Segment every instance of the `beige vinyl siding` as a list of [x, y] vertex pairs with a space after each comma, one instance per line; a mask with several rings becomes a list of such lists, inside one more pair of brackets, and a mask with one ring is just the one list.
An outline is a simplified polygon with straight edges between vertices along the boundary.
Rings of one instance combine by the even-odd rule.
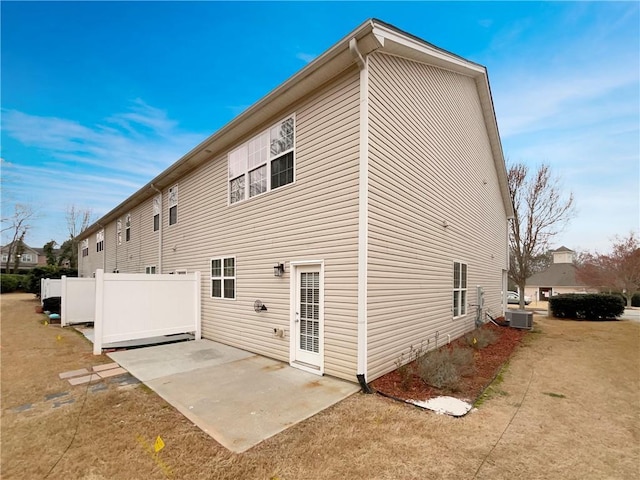
[[467, 304], [477, 303], [476, 285], [484, 286], [486, 306], [496, 313], [501, 311], [502, 268], [506, 268], [506, 216], [475, 82], [472, 78], [397, 57], [378, 53], [369, 56], [369, 170], [368, 299], [368, 381], [393, 369], [399, 356], [421, 342], [433, 349], [438, 334], [438, 345], [457, 337], [474, 327], [475, 307], [467, 305], [467, 316], [454, 319], [452, 309], [453, 265], [456, 261], [468, 264]]
[[[358, 197], [359, 72], [354, 68], [288, 110], [274, 115], [271, 122], [246, 137], [244, 141], [291, 114], [295, 114], [295, 183], [233, 205], [228, 204], [227, 152], [220, 152], [209, 162], [178, 180], [178, 223], [168, 226], [167, 188], [163, 193], [163, 270], [167, 272], [176, 269], [200, 270], [202, 274], [202, 329], [204, 337], [284, 361], [289, 362], [291, 261], [323, 260], [325, 271], [325, 328], [324, 345], [325, 373], [354, 381], [356, 373]], [[236, 257], [236, 300], [216, 299], [210, 297], [210, 258]], [[282, 278], [274, 277], [273, 267], [276, 262], [284, 262], [287, 270]], [[254, 301], [260, 299], [267, 307], [268, 311], [256, 313], [253, 308]], [[285, 329], [285, 338], [275, 337], [273, 328]]]
[[145, 267], [149, 265], [159, 265], [159, 253], [158, 244], [160, 236], [153, 230], [152, 197], [141, 203], [129, 212], [131, 216], [131, 237], [129, 242], [126, 241], [126, 213], [120, 217], [122, 224], [122, 241], [119, 245], [117, 238], [117, 220], [110, 223], [105, 227], [105, 261], [104, 268], [106, 272], [113, 272], [117, 270], [121, 273], [145, 273]]
[[109, 242], [108, 241], [107, 232], [105, 228], [105, 249], [100, 252], [96, 252], [96, 233], [93, 233], [87, 237], [88, 241], [88, 256], [82, 258], [82, 240], [79, 241], [78, 246], [78, 275], [82, 277], [92, 277], [97, 269], [103, 269], [105, 264], [105, 256], [107, 252]]

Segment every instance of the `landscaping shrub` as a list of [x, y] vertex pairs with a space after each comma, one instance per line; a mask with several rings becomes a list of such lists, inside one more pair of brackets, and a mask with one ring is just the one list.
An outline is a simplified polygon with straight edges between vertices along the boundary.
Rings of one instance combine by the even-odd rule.
[[631, 306], [636, 307], [640, 307], [640, 293], [635, 293], [632, 297], [631, 302]]
[[455, 391], [458, 387], [461, 377], [470, 373], [473, 368], [473, 352], [465, 348], [457, 348], [442, 348], [429, 352], [418, 359], [418, 374], [423, 381], [437, 388]]
[[625, 302], [620, 296], [612, 294], [565, 294], [552, 297], [549, 301], [549, 307], [553, 315], [557, 318], [596, 320], [614, 319], [624, 313]]
[[56, 266], [44, 266], [42, 267], [37, 267], [31, 270], [26, 287], [28, 292], [33, 293], [40, 296], [41, 279], [44, 278], [59, 279], [63, 276], [72, 277], [77, 277], [77, 270], [73, 269], [60, 268]]
[[497, 333], [495, 331], [488, 329], [477, 328], [474, 330], [464, 335], [464, 340], [466, 344], [475, 349], [481, 349], [493, 344], [497, 341], [498, 337]]
[[3, 293], [8, 293], [24, 289], [28, 279], [27, 275], [9, 274], [2, 274], [0, 277], [0, 291]]

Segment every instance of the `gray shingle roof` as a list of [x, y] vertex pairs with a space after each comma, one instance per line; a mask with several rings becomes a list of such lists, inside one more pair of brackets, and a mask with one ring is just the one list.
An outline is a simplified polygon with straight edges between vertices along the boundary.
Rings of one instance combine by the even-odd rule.
[[570, 263], [554, 263], [546, 270], [533, 275], [527, 279], [526, 286], [540, 286], [544, 287], [565, 286], [583, 286], [584, 284], [576, 280], [576, 267]]

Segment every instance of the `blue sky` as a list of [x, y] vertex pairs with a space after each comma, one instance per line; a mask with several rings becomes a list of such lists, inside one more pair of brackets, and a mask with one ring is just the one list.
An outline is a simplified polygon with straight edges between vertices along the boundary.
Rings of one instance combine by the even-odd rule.
[[563, 190], [574, 192], [578, 214], [553, 243], [577, 250], [608, 250], [612, 236], [640, 230], [640, 5], [636, 2], [604, 3], [392, 2], [315, 3], [183, 2], [1, 2], [1, 63], [2, 217], [9, 215], [15, 202], [29, 203], [39, 212], [26, 241], [37, 248], [52, 238], [61, 243], [67, 236], [64, 210], [70, 205], [92, 209], [97, 217], [105, 214], [149, 180], [372, 16], [487, 67], [505, 155], [509, 162], [524, 162], [533, 168], [545, 161], [560, 178]]

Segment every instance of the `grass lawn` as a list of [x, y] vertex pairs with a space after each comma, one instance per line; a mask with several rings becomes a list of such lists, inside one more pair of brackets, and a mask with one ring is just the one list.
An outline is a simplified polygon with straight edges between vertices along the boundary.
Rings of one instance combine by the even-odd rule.
[[[106, 356], [92, 356], [90, 344], [75, 331], [41, 323], [45, 316], [34, 312], [36, 301], [28, 294], [1, 294], [1, 475], [3, 479], [49, 478], [54, 479], [284, 479], [418, 479], [433, 478], [472, 479], [556, 478], [570, 479], [637, 478], [640, 474], [640, 324], [631, 322], [573, 322], [536, 317], [536, 330], [529, 334], [478, 410], [458, 419], [431, 413], [375, 395], [357, 394], [241, 454], [231, 454], [143, 385], [123, 385], [115, 380], [76, 386], [58, 378], [59, 373], [111, 362]], [[160, 435], [165, 447], [155, 454], [154, 441]]]

